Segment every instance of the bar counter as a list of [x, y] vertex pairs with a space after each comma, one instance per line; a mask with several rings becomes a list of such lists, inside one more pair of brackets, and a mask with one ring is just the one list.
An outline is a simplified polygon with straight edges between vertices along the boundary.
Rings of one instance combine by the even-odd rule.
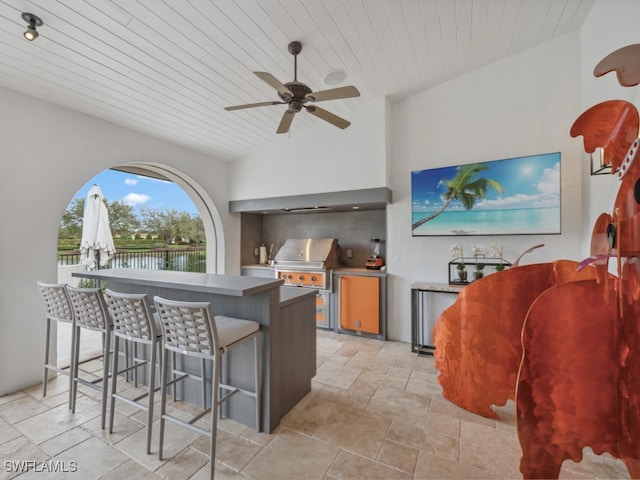
[[[283, 287], [283, 280], [243, 276], [135, 269], [107, 269], [103, 270], [74, 273], [76, 277], [98, 280], [112, 290], [127, 293], [147, 293], [152, 304], [154, 295], [181, 301], [211, 301], [215, 315], [223, 315], [255, 321], [261, 324], [262, 384], [262, 431], [269, 433], [278, 426], [282, 417], [311, 390], [311, 380], [316, 374], [316, 339], [315, 300], [316, 290], [296, 287]], [[226, 354], [223, 373], [231, 382], [249, 390], [253, 389], [253, 351], [251, 345], [242, 345]], [[225, 415], [255, 429], [255, 406], [253, 399], [240, 395], [232, 396], [224, 411]], [[184, 399], [200, 406], [199, 386], [194, 385], [184, 390]], [[187, 370], [199, 371], [199, 364], [195, 361]]]

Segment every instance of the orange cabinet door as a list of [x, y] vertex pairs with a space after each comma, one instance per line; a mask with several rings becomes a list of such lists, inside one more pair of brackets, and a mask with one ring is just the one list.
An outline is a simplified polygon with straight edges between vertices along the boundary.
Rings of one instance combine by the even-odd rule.
[[380, 323], [379, 319], [380, 305], [380, 299], [379, 278], [375, 277], [359, 276], [351, 276], [345, 275], [340, 277], [340, 324], [341, 328], [369, 333], [380, 334]]

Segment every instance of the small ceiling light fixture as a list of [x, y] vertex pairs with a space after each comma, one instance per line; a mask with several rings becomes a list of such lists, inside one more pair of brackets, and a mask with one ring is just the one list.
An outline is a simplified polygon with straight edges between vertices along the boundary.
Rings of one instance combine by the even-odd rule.
[[22, 13], [22, 19], [28, 22], [27, 29], [23, 34], [26, 40], [30, 41], [34, 41], [39, 35], [35, 27], [43, 26], [43, 21], [37, 16], [33, 14], [24, 12], [26, 13]]

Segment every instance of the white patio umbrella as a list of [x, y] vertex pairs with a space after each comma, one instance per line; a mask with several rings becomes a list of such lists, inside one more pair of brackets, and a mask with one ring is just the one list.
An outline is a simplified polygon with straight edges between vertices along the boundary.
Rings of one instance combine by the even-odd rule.
[[96, 268], [96, 259], [99, 266], [104, 266], [115, 252], [115, 248], [113, 239], [110, 228], [107, 208], [104, 202], [103, 195], [100, 186], [96, 184], [91, 187], [86, 200], [83, 217], [82, 239], [80, 245], [81, 263], [86, 264], [89, 269]]

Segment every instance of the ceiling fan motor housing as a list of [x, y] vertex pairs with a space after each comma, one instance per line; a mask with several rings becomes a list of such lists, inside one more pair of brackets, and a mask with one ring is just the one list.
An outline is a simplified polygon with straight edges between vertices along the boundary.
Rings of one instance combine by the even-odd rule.
[[278, 91], [278, 95], [282, 101], [287, 102], [291, 100], [297, 100], [303, 103], [308, 101], [305, 97], [313, 91], [307, 86], [303, 83], [294, 81], [295, 82], [289, 82], [284, 84], [294, 96], [291, 97]]
[[301, 42], [297, 41], [293, 41], [289, 43], [288, 48], [289, 53], [295, 56], [296, 55], [300, 54], [302, 50], [302, 46]]

